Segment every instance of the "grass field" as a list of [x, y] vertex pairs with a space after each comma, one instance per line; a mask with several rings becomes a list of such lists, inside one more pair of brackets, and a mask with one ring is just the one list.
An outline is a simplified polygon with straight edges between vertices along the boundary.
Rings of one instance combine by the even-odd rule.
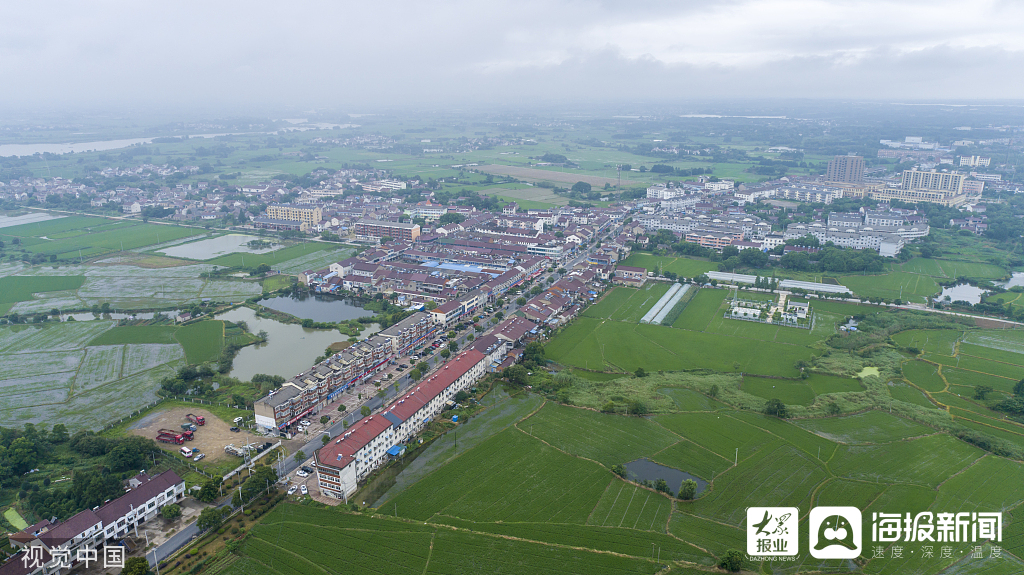
[[149, 344], [177, 343], [174, 334], [178, 327], [171, 325], [151, 325], [149, 326], [119, 326], [105, 332], [88, 343], [92, 346], [151, 343]]
[[659, 268], [664, 271], [673, 272], [682, 277], [691, 278], [708, 271], [717, 270], [717, 263], [683, 257], [667, 256], [657, 256], [649, 253], [639, 252], [633, 252], [619, 264], [636, 267], [643, 267], [650, 271], [654, 271]]
[[968, 277], [982, 279], [998, 279], [1007, 275], [1007, 271], [999, 266], [986, 263], [937, 259], [914, 258], [902, 264], [893, 264], [892, 269], [899, 271], [926, 275], [938, 278], [952, 279], [960, 277]]
[[[680, 437], [649, 420], [633, 418], [627, 418], [548, 403], [544, 408], [518, 425], [520, 429], [567, 453], [594, 460], [606, 466], [621, 464], [656, 453], [679, 441]], [[584, 440], [572, 431], [581, 428], [591, 429], [591, 435]]]
[[173, 335], [183, 347], [187, 361], [191, 364], [197, 364], [216, 359], [220, 353], [224, 340], [224, 322], [217, 320], [205, 320], [180, 327]]
[[930, 276], [903, 272], [891, 272], [884, 275], [854, 275], [842, 276], [838, 278], [840, 283], [850, 288], [854, 294], [864, 297], [879, 297], [891, 300], [900, 299], [911, 302], [920, 303], [926, 303], [928, 296], [933, 296], [940, 292], [941, 288]]
[[113, 220], [99, 217], [83, 216], [73, 216], [6, 228], [0, 231], [0, 236], [15, 236], [23, 238], [37, 238], [43, 240], [39, 242], [24, 242], [28, 251], [39, 254], [56, 256], [61, 260], [78, 260], [83, 257], [90, 258], [118, 251], [130, 251], [177, 239], [206, 234], [205, 230], [169, 225], [152, 224], [131, 220]]
[[74, 290], [81, 288], [86, 278], [80, 275], [69, 275], [67, 276], [46, 277], [32, 276], [12, 276], [0, 277], [0, 313], [5, 313], [15, 302], [29, 301], [33, 300], [33, 294]]
[[786, 380], [763, 378], [752, 376], [744, 376], [742, 384], [743, 391], [766, 399], [778, 398], [786, 404], [807, 405], [812, 404], [818, 395], [833, 393], [863, 391], [863, 387], [857, 379], [819, 374], [812, 374], [808, 379]]
[[872, 410], [864, 413], [835, 418], [814, 419], [800, 420], [797, 425], [828, 439], [849, 444], [875, 444], [934, 434], [935, 430], [900, 417], [876, 410]]

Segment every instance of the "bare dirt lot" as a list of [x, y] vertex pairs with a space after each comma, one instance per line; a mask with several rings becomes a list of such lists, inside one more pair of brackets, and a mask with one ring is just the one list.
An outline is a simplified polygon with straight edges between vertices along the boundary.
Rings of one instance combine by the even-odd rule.
[[[223, 421], [204, 409], [183, 407], [156, 412], [141, 419], [128, 429], [131, 433], [152, 439], [156, 438], [158, 430], [163, 429], [181, 430], [180, 425], [187, 422], [186, 414], [191, 413], [205, 417], [206, 424], [197, 428], [192, 441], [186, 441], [183, 445], [194, 449], [198, 447], [202, 453], [206, 453], [206, 461], [219, 461], [223, 459], [239, 459], [225, 453], [224, 446], [232, 443], [239, 446], [245, 443], [245, 434], [231, 432], [229, 423]], [[181, 457], [178, 445], [157, 442], [158, 446]]]
[[601, 187], [607, 183], [614, 187], [617, 183], [617, 179], [588, 175], [578, 172], [564, 172], [514, 166], [494, 165], [483, 165], [475, 168], [480, 172], [497, 175], [508, 175], [522, 180], [537, 181], [547, 181], [573, 184], [579, 181], [586, 182], [596, 187]]

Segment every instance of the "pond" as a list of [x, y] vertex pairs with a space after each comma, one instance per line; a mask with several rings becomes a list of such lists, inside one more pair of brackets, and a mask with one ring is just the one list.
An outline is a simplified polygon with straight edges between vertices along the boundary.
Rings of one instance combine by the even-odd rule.
[[958, 284], [954, 286], [944, 288], [938, 298], [945, 300], [948, 295], [951, 301], [964, 301], [973, 304], [980, 303], [982, 296], [987, 292], [978, 287], [967, 284]]
[[697, 483], [696, 496], [700, 495], [707, 487], [707, 481], [682, 471], [656, 463], [645, 458], [642, 458], [625, 464], [628, 479], [638, 481], [655, 481], [662, 478], [666, 481], [673, 496], [677, 496], [683, 480], [692, 479]]
[[304, 328], [295, 324], [285, 324], [271, 319], [257, 317], [252, 309], [242, 307], [220, 314], [215, 318], [234, 322], [245, 321], [251, 333], [257, 333], [262, 330], [267, 332], [268, 338], [266, 343], [247, 346], [240, 350], [234, 361], [232, 370], [228, 375], [247, 382], [256, 374], [278, 375], [289, 379], [311, 367], [316, 359], [322, 355], [325, 349], [334, 343], [346, 341], [349, 337], [334, 330], [317, 330]]
[[1009, 280], [1004, 282], [993, 282], [1007, 289], [1018, 286], [1024, 286], [1024, 272], [1014, 272]]
[[259, 254], [266, 253], [282, 248], [279, 243], [271, 247], [262, 249], [250, 249], [247, 244], [251, 240], [265, 239], [256, 236], [241, 234], [228, 234], [222, 236], [179, 245], [160, 250], [160, 252], [168, 256], [200, 260], [211, 259], [225, 254], [241, 252]]
[[309, 319], [321, 322], [337, 322], [373, 316], [375, 312], [361, 308], [356, 300], [339, 298], [335, 296], [315, 294], [301, 294], [297, 296], [280, 296], [261, 301], [260, 305], [303, 319]]

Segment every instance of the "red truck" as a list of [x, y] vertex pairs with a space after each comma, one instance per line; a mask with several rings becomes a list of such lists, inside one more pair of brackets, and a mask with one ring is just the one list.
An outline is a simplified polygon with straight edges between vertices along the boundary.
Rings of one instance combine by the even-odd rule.
[[203, 416], [199, 416], [190, 413], [185, 416], [189, 421], [197, 425], [201, 426], [205, 425], [205, 419]]
[[193, 440], [194, 436], [192, 431], [178, 431], [167, 429], [162, 429], [158, 431], [158, 435], [165, 435], [180, 436], [183, 441], [188, 441]]
[[180, 434], [171, 434], [161, 433], [156, 437], [156, 441], [166, 443], [181, 445], [184, 441], [184, 437]]

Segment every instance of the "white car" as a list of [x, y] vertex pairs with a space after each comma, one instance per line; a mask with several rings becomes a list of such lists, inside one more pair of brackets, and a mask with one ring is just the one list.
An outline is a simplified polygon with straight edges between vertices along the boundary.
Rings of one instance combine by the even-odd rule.
[[308, 420], [303, 420], [299, 423], [303, 426], [309, 427], [311, 424]]
[[299, 486], [293, 485], [287, 490], [287, 495], [292, 495], [297, 491], [298, 487]]
[[306, 486], [307, 485], [302, 485], [300, 489], [301, 494], [303, 495], [307, 495], [308, 494], [308, 490]]
[[304, 478], [309, 476], [309, 473], [306, 472], [300, 469], [300, 470], [297, 471], [296, 474], [298, 477], [302, 477]]
[[194, 457], [192, 461], [197, 462], [204, 458], [205, 458], [206, 454], [204, 453], [200, 453]]

